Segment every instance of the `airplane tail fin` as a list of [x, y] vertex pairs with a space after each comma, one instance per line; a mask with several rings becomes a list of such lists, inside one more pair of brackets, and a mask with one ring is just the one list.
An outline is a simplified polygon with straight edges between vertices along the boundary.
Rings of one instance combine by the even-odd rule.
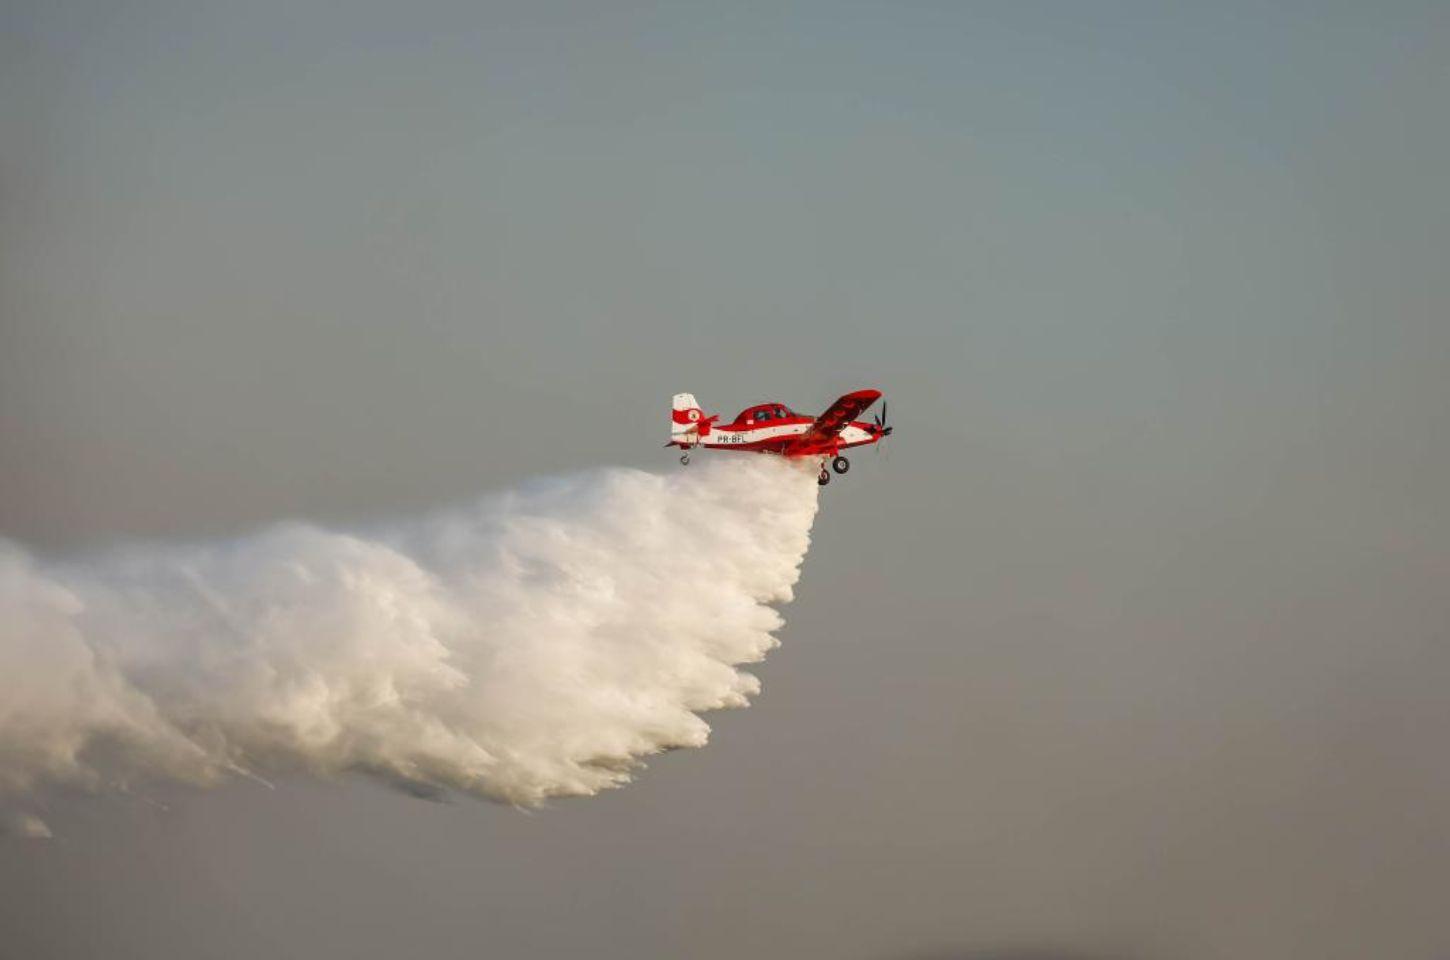
[[672, 401], [671, 442], [682, 446], [698, 443], [700, 435], [704, 432], [708, 432], [710, 420], [706, 416], [693, 395], [689, 393], [680, 393], [673, 396]]

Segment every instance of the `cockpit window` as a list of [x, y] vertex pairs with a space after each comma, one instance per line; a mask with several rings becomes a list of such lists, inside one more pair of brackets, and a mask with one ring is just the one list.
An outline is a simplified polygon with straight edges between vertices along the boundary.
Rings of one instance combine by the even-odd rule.
[[761, 409], [756, 412], [755, 417], [756, 421], [765, 421], [771, 419], [772, 415], [770, 409]]
[[785, 408], [781, 407], [775, 407], [775, 414], [778, 419], [786, 419], [789, 414]]

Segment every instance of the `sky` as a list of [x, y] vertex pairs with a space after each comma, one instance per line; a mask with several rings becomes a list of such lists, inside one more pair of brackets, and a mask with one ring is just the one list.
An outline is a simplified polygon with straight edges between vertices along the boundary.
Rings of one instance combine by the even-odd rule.
[[1450, 9], [1443, 4], [627, 3], [20, 2], [0, 10], [0, 534], [59, 561], [137, 540], [165, 543], [234, 536], [286, 517], [338, 528], [410, 516], [546, 476], [614, 465], [669, 472], [667, 401], [682, 390], [724, 415], [766, 399], [811, 412], [858, 386], [884, 390], [897, 434], [824, 491], [801, 581], [750, 709], [711, 715], [711, 746], [658, 757], [631, 787], [530, 812], [469, 800], [432, 804], [357, 778], [99, 798], [58, 792], [46, 802], [53, 840], [0, 837], [0, 957], [364, 956], [837, 957], [865, 960], [1117, 960], [1450, 955], [1450, 699], [1450, 508], [1450, 270]]

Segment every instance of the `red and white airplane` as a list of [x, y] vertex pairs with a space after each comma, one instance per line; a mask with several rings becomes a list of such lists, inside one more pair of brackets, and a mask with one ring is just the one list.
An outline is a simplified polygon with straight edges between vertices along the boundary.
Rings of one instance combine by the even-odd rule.
[[691, 393], [676, 394], [672, 401], [671, 440], [664, 445], [682, 447], [681, 464], [689, 464], [689, 451], [694, 447], [770, 453], [791, 458], [819, 457], [821, 466], [818, 482], [823, 486], [830, 481], [827, 459], [837, 474], [846, 474], [851, 462], [839, 452], [847, 448], [879, 443], [894, 430], [885, 423], [886, 403], [871, 423], [854, 420], [882, 395], [875, 389], [863, 389], [841, 396], [822, 416], [812, 417], [795, 413], [781, 403], [763, 403], [746, 408], [729, 424], [718, 424], [719, 417], [705, 414]]

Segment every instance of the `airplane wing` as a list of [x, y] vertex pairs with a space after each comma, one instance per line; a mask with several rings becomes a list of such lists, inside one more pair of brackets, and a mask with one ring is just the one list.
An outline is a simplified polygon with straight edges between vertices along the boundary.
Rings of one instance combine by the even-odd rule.
[[820, 415], [806, 431], [792, 442], [787, 452], [808, 450], [829, 444], [847, 426], [874, 403], [882, 394], [875, 389], [864, 389], [844, 395], [834, 402], [827, 411]]

